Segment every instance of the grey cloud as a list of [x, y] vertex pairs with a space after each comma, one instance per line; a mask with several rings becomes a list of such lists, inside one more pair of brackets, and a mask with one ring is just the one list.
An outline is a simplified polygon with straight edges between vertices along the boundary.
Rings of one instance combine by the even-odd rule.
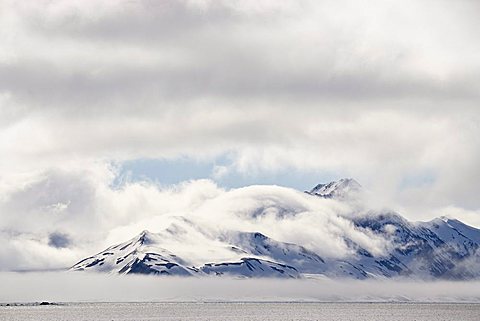
[[[226, 2], [214, 2], [204, 5], [196, 5], [186, 1], [165, 1], [161, 2], [146, 0], [138, 1], [120, 1], [109, 8], [95, 12], [97, 6], [73, 6], [67, 9], [63, 15], [53, 19], [40, 7], [33, 7], [20, 9], [21, 13], [30, 18], [26, 23], [26, 28], [33, 32], [37, 32], [56, 37], [70, 37], [92, 41], [106, 41], [113, 42], [145, 44], [151, 45], [151, 40], [166, 42], [172, 44], [178, 43], [179, 39], [199, 33], [205, 29], [209, 29], [213, 26], [235, 22], [246, 21], [245, 16], [240, 15]], [[55, 7], [55, 4], [43, 4], [47, 6]]]
[[[196, 6], [184, 1], [170, 1], [159, 3], [142, 1], [131, 3], [121, 3], [109, 11], [72, 7], [61, 15], [49, 16], [38, 8], [19, 11], [21, 22], [18, 28], [25, 28], [25, 42], [31, 36], [40, 47], [39, 53], [20, 51], [22, 47], [10, 42], [18, 57], [15, 62], [3, 65], [1, 87], [29, 104], [46, 106], [55, 105], [65, 108], [98, 108], [107, 104], [112, 106], [136, 104], [139, 109], [159, 109], [158, 101], [176, 102], [207, 97], [217, 97], [247, 105], [253, 100], [268, 100], [269, 104], [298, 103], [322, 103], [336, 98], [335, 106], [351, 100], [364, 100], [376, 103], [394, 99], [423, 100], [478, 100], [478, 68], [450, 73], [446, 79], [431, 73], [415, 60], [435, 54], [427, 48], [412, 48], [405, 44], [411, 34], [391, 35], [392, 40], [386, 41], [389, 29], [384, 34], [368, 36], [369, 21], [361, 15], [351, 17], [359, 29], [345, 31], [341, 24], [343, 20], [328, 19], [329, 7], [338, 8], [328, 2], [315, 4], [306, 2], [288, 11], [271, 8], [259, 13], [239, 9], [222, 1]], [[46, 43], [57, 51], [57, 56], [50, 54]], [[455, 63], [464, 69], [467, 65], [455, 59]], [[126, 50], [127, 59], [119, 54]], [[350, 2], [347, 11], [354, 11]]]
[[48, 245], [58, 248], [64, 248], [69, 247], [70, 243], [71, 243], [70, 239], [67, 234], [56, 232], [49, 234], [49, 240]]
[[73, 216], [82, 214], [90, 210], [88, 207], [94, 196], [94, 192], [86, 179], [71, 173], [66, 173], [59, 171], [46, 172], [43, 176], [37, 177], [38, 181], [29, 184], [18, 190], [9, 196], [6, 206], [6, 211], [30, 212], [40, 209], [53, 212], [58, 211], [68, 210], [68, 214]]

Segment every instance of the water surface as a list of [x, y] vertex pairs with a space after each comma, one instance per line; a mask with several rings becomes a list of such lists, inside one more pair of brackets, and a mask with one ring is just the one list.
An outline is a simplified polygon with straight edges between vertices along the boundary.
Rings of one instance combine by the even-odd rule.
[[456, 304], [444, 303], [439, 304], [431, 303], [73, 303], [54, 306], [0, 306], [0, 320], [17, 321], [74, 321], [117, 320], [152, 321], [156, 320], [171, 321], [178, 320], [213, 321], [223, 321], [227, 320], [240, 321], [278, 321], [282, 320], [297, 321], [345, 321], [349, 320], [362, 321], [480, 321], [480, 304], [474, 304], [460, 303]]

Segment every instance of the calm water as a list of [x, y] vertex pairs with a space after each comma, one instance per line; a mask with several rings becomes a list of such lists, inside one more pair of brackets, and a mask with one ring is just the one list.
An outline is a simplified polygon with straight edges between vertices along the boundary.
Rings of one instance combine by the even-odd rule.
[[396, 320], [401, 321], [480, 321], [480, 304], [430, 304], [408, 303], [83, 303], [79, 304], [68, 304], [57, 306], [0, 306], [0, 320], [17, 321], [51, 321], [110, 320], [133, 320], [137, 321], [150, 320], [168, 320], [223, 321], [227, 320], [250, 321], [308, 320], [343, 321], [349, 320], [364, 321]]

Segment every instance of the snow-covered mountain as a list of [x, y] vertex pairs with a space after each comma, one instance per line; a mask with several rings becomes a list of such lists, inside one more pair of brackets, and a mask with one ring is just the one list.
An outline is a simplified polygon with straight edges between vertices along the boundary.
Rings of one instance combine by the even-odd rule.
[[349, 178], [344, 178], [337, 181], [333, 181], [329, 183], [325, 184], [319, 184], [309, 191], [306, 192], [309, 194], [325, 198], [345, 199], [352, 195], [352, 194], [360, 192], [362, 187], [358, 182], [353, 179]]
[[[427, 279], [437, 278], [446, 279], [471, 279], [480, 277], [480, 231], [457, 220], [442, 218], [435, 219], [429, 222], [410, 222], [394, 212], [365, 212], [344, 217], [354, 230], [384, 241], [388, 245], [383, 253], [374, 253], [359, 241], [355, 241], [345, 235], [342, 240], [347, 247], [349, 255], [341, 257], [320, 255], [313, 250], [310, 242], [303, 244], [293, 244], [275, 240], [260, 232], [250, 232], [231, 230], [214, 231], [202, 228], [199, 224], [182, 217], [177, 219], [167, 228], [157, 233], [144, 231], [135, 237], [123, 243], [112, 246], [101, 252], [76, 263], [70, 270], [77, 271], [90, 271], [125, 274], [148, 274], [190, 276], [226, 275], [236, 277], [270, 277], [293, 278], [320, 276], [335, 278], [353, 278], [357, 279], [403, 277]], [[319, 202], [326, 198], [342, 202], [346, 200], [352, 192], [357, 194], [361, 189], [360, 185], [352, 179], [343, 179], [339, 181], [318, 185], [303, 197], [317, 197]]]
[[[143, 231], [139, 235], [128, 241], [111, 247], [91, 257], [86, 258], [73, 266], [70, 270], [79, 271], [86, 270], [102, 272], [112, 272], [122, 274], [152, 274], [181, 276], [198, 275], [226, 275], [252, 277], [256, 276], [267, 277], [280, 277], [297, 278], [301, 276], [297, 268], [278, 262], [287, 260], [279, 260], [275, 261], [274, 257], [290, 255], [289, 246], [294, 248], [291, 255], [293, 260], [300, 255], [294, 251], [304, 252], [308, 255], [308, 251], [293, 245], [278, 243], [278, 248], [270, 248], [269, 239], [260, 233], [236, 233], [234, 242], [224, 241], [224, 250], [230, 253], [233, 260], [218, 262], [209, 262], [199, 266], [189, 266], [185, 260], [171, 253], [162, 247], [162, 233], [157, 234], [147, 231]], [[272, 258], [267, 254], [272, 254]]]

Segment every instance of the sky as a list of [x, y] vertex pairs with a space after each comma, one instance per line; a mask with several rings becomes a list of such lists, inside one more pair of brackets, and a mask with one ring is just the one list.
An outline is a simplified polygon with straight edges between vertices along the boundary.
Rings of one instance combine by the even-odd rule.
[[[350, 0], [251, 1], [197, 0], [134, 1], [44, 0], [26, 2], [0, 0], [0, 239], [7, 243], [0, 251], [0, 269], [26, 269], [66, 265], [114, 235], [127, 227], [133, 234], [142, 219], [149, 220], [163, 213], [189, 212], [199, 204], [249, 185], [279, 185], [302, 191], [324, 182], [352, 176], [375, 197], [375, 206], [392, 208], [411, 220], [426, 220], [445, 214], [480, 228], [480, 75], [479, 2], [471, 0], [371, 1], [367, 3]], [[80, 241], [91, 245], [76, 249]], [[169, 205], [181, 199], [182, 206]]]

